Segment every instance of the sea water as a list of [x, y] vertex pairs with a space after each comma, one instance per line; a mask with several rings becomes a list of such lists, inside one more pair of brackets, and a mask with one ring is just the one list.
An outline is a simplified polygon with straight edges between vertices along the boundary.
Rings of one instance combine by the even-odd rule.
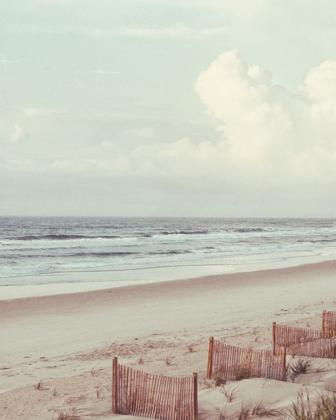
[[[149, 281], [167, 279], [194, 277], [199, 275], [216, 274], [233, 271], [244, 271], [246, 267], [264, 262], [275, 264], [290, 265], [290, 261], [300, 256], [306, 263], [336, 258], [336, 219], [253, 219], [187, 218], [94, 218], [0, 217], [0, 286], [35, 285], [65, 281], [81, 283], [94, 281], [99, 273], [105, 273], [104, 280], [115, 282]], [[66, 273], [73, 276], [57, 276]]]

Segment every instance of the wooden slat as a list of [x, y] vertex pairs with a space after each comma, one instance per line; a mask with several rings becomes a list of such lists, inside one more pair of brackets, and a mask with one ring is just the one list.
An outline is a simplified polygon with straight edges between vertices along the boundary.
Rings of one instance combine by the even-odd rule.
[[325, 310], [323, 310], [322, 319], [322, 329], [323, 337], [326, 337], [327, 319], [327, 311]]
[[118, 408], [117, 405], [117, 364], [117, 357], [113, 358], [112, 371], [112, 413], [117, 413]]
[[160, 408], [161, 402], [163, 397], [164, 383], [163, 378], [161, 375], [159, 378], [159, 383], [157, 400], [156, 409], [154, 418], [159, 418]]
[[272, 336], [273, 350], [273, 354], [275, 357], [275, 352], [277, 339], [276, 328], [276, 322], [273, 322], [272, 327]]
[[198, 389], [197, 374], [195, 371], [193, 374], [193, 408], [194, 420], [198, 420]]
[[214, 343], [214, 338], [210, 336], [209, 341], [208, 355], [207, 372], [207, 379], [210, 379], [212, 374], [213, 357]]

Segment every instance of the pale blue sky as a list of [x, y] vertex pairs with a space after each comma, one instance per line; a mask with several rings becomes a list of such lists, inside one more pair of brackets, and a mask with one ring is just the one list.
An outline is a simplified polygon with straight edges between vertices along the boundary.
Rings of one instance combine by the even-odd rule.
[[[336, 13], [332, 1], [258, 0], [96, 0], [0, 0], [0, 174], [3, 181], [0, 186], [0, 215], [213, 216], [333, 216], [336, 152], [334, 137], [336, 126], [336, 99], [327, 93], [333, 91], [336, 78]], [[305, 73], [316, 69], [308, 80]]]

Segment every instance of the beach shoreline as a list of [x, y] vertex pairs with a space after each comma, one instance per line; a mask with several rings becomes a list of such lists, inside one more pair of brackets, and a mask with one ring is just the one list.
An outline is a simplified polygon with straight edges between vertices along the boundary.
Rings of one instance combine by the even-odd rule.
[[4, 300], [42, 296], [76, 293], [124, 287], [175, 281], [184, 281], [211, 276], [271, 270], [302, 266], [308, 264], [321, 263], [336, 260], [335, 248], [327, 248], [320, 251], [272, 254], [266, 255], [252, 256], [253, 261], [244, 258], [244, 263], [226, 264], [218, 262], [218, 264], [171, 266], [118, 270], [106, 267], [105, 269], [54, 273], [31, 276], [23, 276], [16, 278], [2, 278], [0, 286], [0, 301]]
[[[188, 374], [192, 371], [198, 371], [200, 379], [204, 377], [208, 336], [212, 335], [239, 346], [255, 345], [270, 349], [270, 328], [272, 321], [291, 323], [301, 322], [319, 326], [322, 310], [335, 310], [335, 296], [336, 260], [324, 262], [284, 268], [209, 276], [191, 279], [160, 282], [76, 293], [3, 300], [0, 304], [0, 329], [5, 341], [0, 350], [0, 386], [1, 398], [6, 398], [8, 407], [19, 388], [34, 400], [36, 393], [31, 396], [32, 388], [39, 380], [65, 382], [74, 375], [83, 374], [90, 383], [90, 369], [102, 369], [101, 381], [105, 377], [106, 401], [98, 401], [102, 404], [110, 403], [109, 378], [112, 355], [118, 355], [122, 362], [137, 367], [139, 358], [147, 360], [141, 369], [147, 369], [153, 373], [177, 376]], [[22, 417], [26, 420], [33, 419], [34, 407]], [[195, 350], [192, 355], [186, 354], [186, 346], [194, 346]], [[52, 398], [46, 398], [45, 404], [55, 404]], [[164, 360], [171, 360], [172, 366], [166, 366]], [[94, 405], [84, 408], [89, 411], [94, 409]], [[254, 343], [255, 333], [260, 339]], [[52, 419], [46, 415], [39, 419]], [[148, 343], [156, 343], [152, 348]]]

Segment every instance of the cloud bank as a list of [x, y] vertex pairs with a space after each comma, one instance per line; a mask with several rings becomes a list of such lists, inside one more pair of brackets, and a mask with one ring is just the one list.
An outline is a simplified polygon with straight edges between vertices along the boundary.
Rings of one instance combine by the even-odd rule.
[[[222, 54], [201, 73], [195, 83], [195, 90], [206, 107], [207, 114], [212, 117], [214, 128], [214, 137], [209, 141], [197, 142], [188, 137], [165, 143], [160, 142], [140, 145], [122, 154], [122, 160], [129, 162], [125, 166], [133, 175], [157, 178], [179, 179], [181, 175], [197, 185], [200, 176], [208, 180], [221, 179], [221, 184], [225, 189], [227, 179], [231, 180], [233, 172], [237, 182], [248, 185], [250, 177], [263, 178], [267, 176], [281, 179], [285, 186], [290, 178], [310, 181], [312, 177], [336, 177], [336, 61], [326, 61], [309, 71], [295, 93], [291, 93], [281, 86], [272, 84], [272, 73], [254, 64], [249, 65], [238, 51], [230, 51]], [[26, 137], [24, 125], [30, 126], [29, 119], [37, 118], [35, 113], [26, 112], [24, 120], [22, 113], [10, 111], [3, 105], [1, 113], [1, 135], [3, 142], [20, 143]], [[90, 167], [94, 161], [97, 168], [113, 168], [112, 162], [116, 159], [115, 150], [110, 157], [104, 147], [106, 141], [91, 147], [83, 147], [79, 154], [78, 148], [72, 149], [77, 157], [90, 159]], [[149, 127], [127, 131], [134, 137], [155, 137], [153, 129]], [[52, 156], [45, 155], [45, 162], [49, 161]], [[66, 162], [71, 157], [66, 154]], [[85, 169], [85, 164], [79, 166]]]
[[213, 125], [213, 137], [206, 141], [198, 141], [191, 136], [168, 142], [161, 142], [152, 127], [146, 126], [124, 131], [137, 141], [131, 149], [123, 149], [110, 138], [91, 144], [50, 149], [50, 144], [34, 144], [34, 153], [29, 152], [35, 139], [29, 137], [29, 128], [34, 120], [41, 117], [37, 112], [27, 112], [23, 115], [11, 112], [3, 105], [0, 115], [0, 138], [3, 150], [2, 167], [12, 171], [21, 170], [38, 173], [59, 174], [75, 174], [79, 177], [97, 177], [101, 179], [117, 179], [119, 184], [125, 186], [124, 191], [136, 183], [138, 194], [143, 188], [149, 201], [155, 201], [155, 191], [171, 196], [193, 195], [195, 201], [200, 194], [207, 199], [233, 203], [260, 203], [264, 202], [305, 204], [319, 203], [320, 207], [326, 204], [335, 204], [334, 186], [336, 177], [336, 61], [326, 61], [308, 71], [296, 92], [290, 92], [283, 87], [272, 83], [272, 73], [255, 64], [248, 64], [238, 51], [230, 51], [222, 54], [205, 70], [199, 74], [194, 87]]
[[326, 61], [308, 72], [295, 93], [289, 92], [284, 87], [272, 84], [272, 73], [256, 65], [249, 65], [238, 51], [230, 51], [220, 55], [208, 68], [200, 74], [195, 84], [195, 90], [206, 107], [206, 111], [212, 119], [220, 136], [212, 141], [197, 143], [188, 138], [169, 143], [143, 146], [135, 149], [130, 157], [131, 167], [142, 176], [154, 177], [167, 187], [178, 189], [192, 188], [199, 191], [215, 191], [228, 199], [244, 199], [253, 197], [257, 200], [277, 199], [289, 202], [304, 199], [310, 202], [318, 200], [331, 200], [336, 179], [336, 61]]

